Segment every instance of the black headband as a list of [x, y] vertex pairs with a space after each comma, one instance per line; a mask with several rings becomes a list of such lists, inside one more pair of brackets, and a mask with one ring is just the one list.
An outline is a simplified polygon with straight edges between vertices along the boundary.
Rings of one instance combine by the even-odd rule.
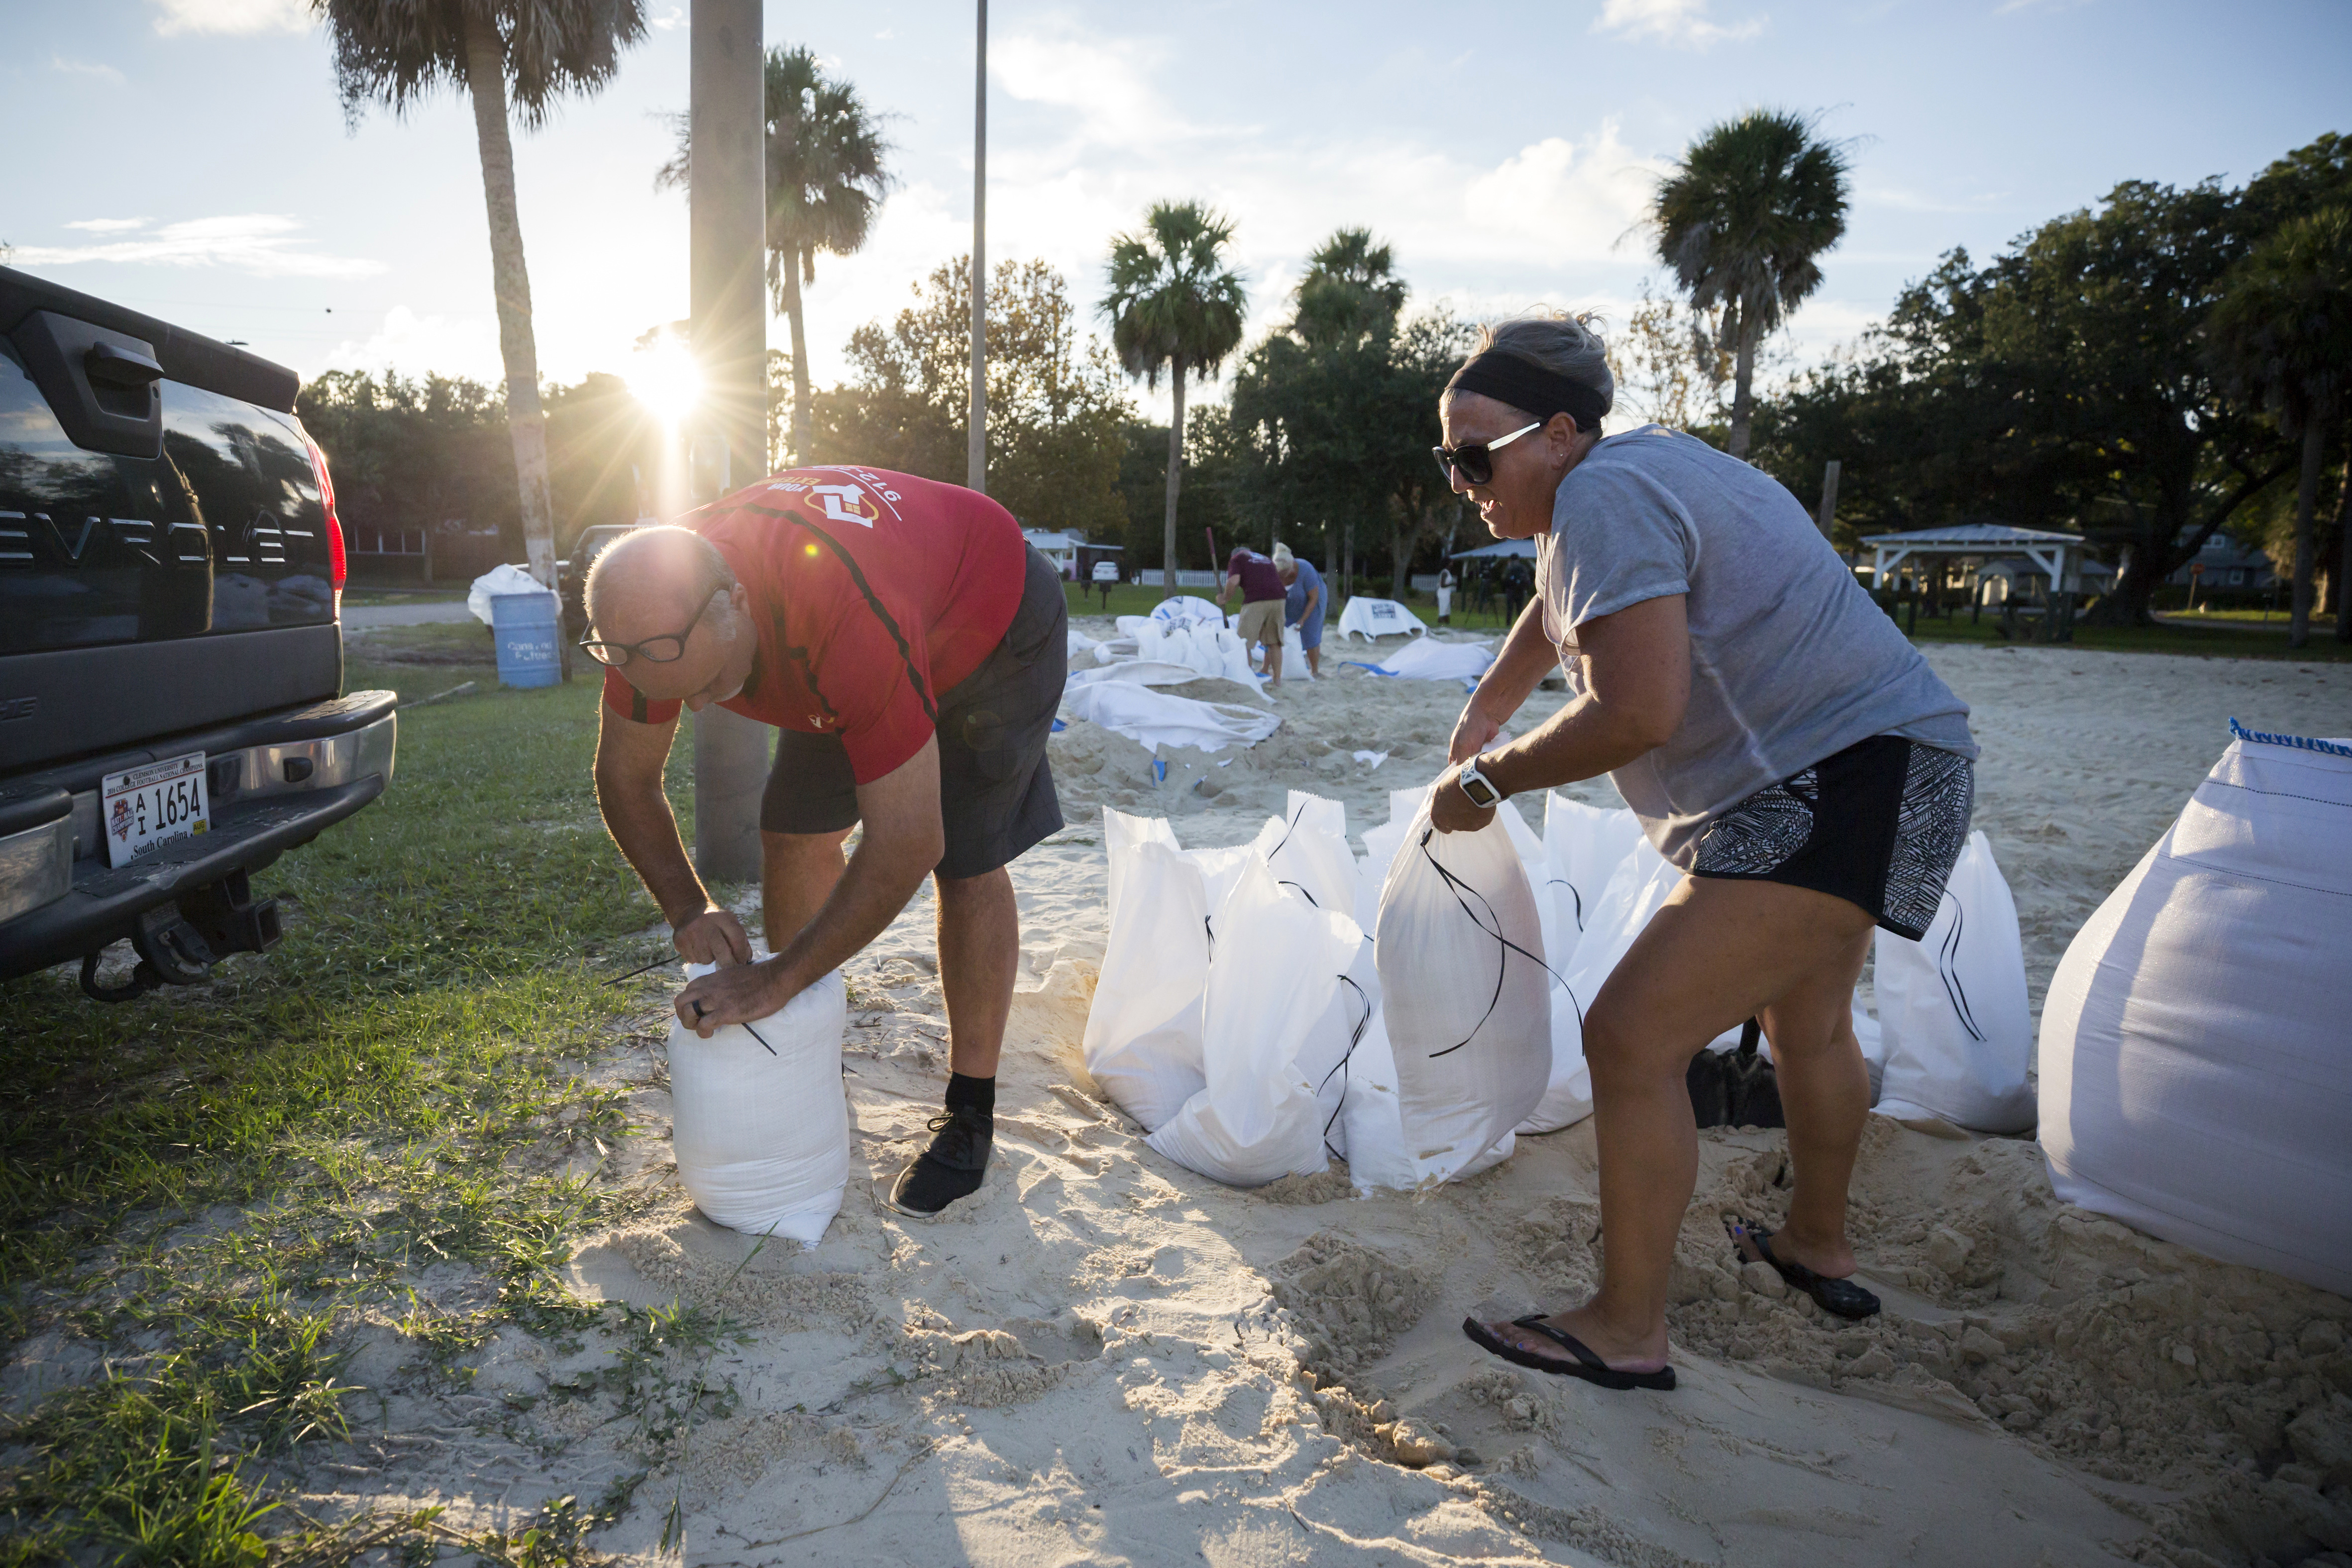
[[1547, 423], [1555, 413], [1566, 413], [1575, 421], [1580, 432], [1597, 431], [1611, 401], [1595, 389], [1508, 353], [1490, 350], [1473, 356], [1454, 374], [1446, 389], [1448, 392], [1475, 392], [1510, 405]]

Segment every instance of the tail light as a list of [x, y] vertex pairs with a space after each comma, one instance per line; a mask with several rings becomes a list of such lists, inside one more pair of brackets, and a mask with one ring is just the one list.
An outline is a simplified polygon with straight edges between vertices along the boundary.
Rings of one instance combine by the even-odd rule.
[[336, 621], [340, 622], [341, 600], [347, 576], [347, 561], [345, 543], [337, 514], [334, 493], [326, 458], [321, 449], [306, 433], [305, 440], [320, 495], [330, 557], [331, 579]]

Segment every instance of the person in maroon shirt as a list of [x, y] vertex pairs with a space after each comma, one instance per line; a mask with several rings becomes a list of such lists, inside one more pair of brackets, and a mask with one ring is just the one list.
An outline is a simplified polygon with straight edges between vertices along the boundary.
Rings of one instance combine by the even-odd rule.
[[[938, 957], [950, 1028], [950, 1079], [930, 1146], [901, 1173], [889, 1201], [903, 1214], [931, 1216], [980, 1186], [992, 1145], [994, 1078], [1019, 957], [1019, 920], [1006, 864], [1063, 825], [1045, 747], [1066, 680], [1066, 603], [1058, 577], [1001, 506], [962, 487], [856, 466], [782, 472], [667, 526], [632, 532], [601, 554], [585, 585], [592, 633], [581, 645], [607, 667], [594, 769], [600, 809], [616, 843], [667, 916], [682, 956], [723, 967], [688, 985], [676, 1001], [679, 1019], [702, 1033], [767, 1016], [875, 939], [930, 874], [939, 897]], [[775, 762], [761, 801], [762, 920], [772, 957], [756, 964], [740, 922], [710, 897], [686, 854], [661, 784], [679, 712], [714, 703], [779, 728]], [[845, 866], [841, 845], [859, 821], [866, 832]]]
[[1238, 588], [1244, 601], [1235, 629], [1245, 647], [1253, 643], [1262, 644], [1265, 653], [1264, 667], [1270, 687], [1279, 687], [1282, 679], [1284, 616], [1287, 590], [1273, 559], [1244, 548], [1236, 548], [1228, 559], [1225, 579], [1218, 599], [1220, 606]]

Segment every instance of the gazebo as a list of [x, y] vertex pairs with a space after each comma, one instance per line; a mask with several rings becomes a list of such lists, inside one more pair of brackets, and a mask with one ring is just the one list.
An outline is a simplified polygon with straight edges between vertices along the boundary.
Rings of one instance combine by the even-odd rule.
[[[2082, 591], [2085, 561], [2084, 538], [2075, 535], [1989, 524], [1969, 525], [1864, 537], [1860, 542], [1874, 549], [1873, 584], [1885, 587], [1890, 574], [1907, 562], [1959, 558], [1987, 562], [2003, 558], [2021, 558], [2032, 563], [2048, 583], [2049, 598], [2040, 630], [2042, 641], [2071, 641], [2074, 596]], [[2005, 602], [2002, 622], [2005, 635], [2016, 633], [2018, 612], [2014, 599]]]

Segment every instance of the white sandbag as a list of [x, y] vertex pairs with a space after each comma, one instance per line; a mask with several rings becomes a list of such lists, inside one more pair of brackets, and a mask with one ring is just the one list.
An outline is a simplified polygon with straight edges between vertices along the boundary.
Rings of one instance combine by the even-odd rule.
[[1066, 688], [1111, 681], [1144, 685], [1170, 685], [1185, 684], [1199, 678], [1201, 673], [1183, 664], [1134, 659], [1087, 668], [1072, 668], [1066, 676]]
[[1145, 627], [1162, 623], [1154, 622], [1150, 616], [1120, 615], [1114, 618], [1114, 625], [1119, 636], [1130, 640], [1139, 637]]
[[1338, 623], [1340, 635], [1361, 635], [1370, 639], [1390, 635], [1425, 635], [1427, 628], [1404, 604], [1392, 601], [1355, 596], [1345, 604]]
[[1088, 1071], [1106, 1092], [1149, 1131], [1161, 1125], [1206, 1084], [1202, 1051], [1202, 1003], [1209, 965], [1208, 900], [1200, 870], [1179, 851], [1170, 823], [1104, 809], [1104, 825], [1108, 879], [1108, 939], [1081, 1045]]
[[1360, 835], [1368, 853], [1359, 863], [1359, 880], [1356, 904], [1358, 923], [1370, 934], [1377, 931], [1380, 899], [1396, 853], [1429, 792], [1427, 787], [1390, 791], [1391, 813], [1388, 821]]
[[1244, 645], [1234, 632], [1222, 626], [1195, 623], [1161, 624], [1147, 622], [1137, 634], [1138, 656], [1140, 661], [1183, 665], [1198, 674], [1228, 680], [1261, 695]]
[[[1206, 624], [1222, 627], [1226, 623], [1226, 613], [1219, 604], [1194, 596], [1181, 595], [1161, 601], [1151, 612], [1149, 618], [1164, 625]], [[1120, 629], [1126, 632], [1125, 618], [1121, 618]]]
[[1396, 1063], [1401, 1116], [1409, 1149], [1444, 1179], [1454, 1176], [1509, 1135], [1543, 1098], [1551, 1066], [1549, 986], [1534, 894], [1507, 830], [1498, 821], [1475, 832], [1438, 833], [1423, 811], [1408, 829], [1384, 882], [1376, 936], [1383, 1011]]
[[2034, 1095], [2028, 1080], [2033, 1035], [2014, 902], [1981, 831], [1972, 832], [1955, 865], [1934, 922], [1919, 943], [1880, 930], [1876, 934], [1873, 976], [1885, 1057], [1878, 1112], [1902, 1119], [1939, 1118], [1960, 1126], [1997, 1133], [2021, 1132], [2035, 1124]]
[[1146, 1140], [1151, 1148], [1182, 1166], [1234, 1186], [1258, 1186], [1286, 1175], [1318, 1173], [1328, 1163], [1318, 1107], [1321, 1072], [1310, 1073], [1302, 1056], [1321, 1064], [1341, 1053], [1334, 1040], [1309, 1051], [1309, 1034], [1339, 1028], [1334, 996], [1363, 941], [1351, 917], [1314, 909], [1300, 894], [1280, 884], [1264, 860], [1252, 856], [1221, 912], [1223, 936], [1210, 964], [1203, 1013], [1204, 1087]]
[[1544, 845], [1547, 870], [1543, 886], [1556, 905], [1565, 946], [1551, 958], [1555, 968], [1566, 975], [1565, 964], [1573, 960], [1576, 939], [1580, 937], [1612, 875], [1644, 839], [1638, 817], [1628, 808], [1603, 809], [1575, 802], [1553, 790], [1545, 797]]
[[[840, 1208], [849, 1170], [848, 1121], [841, 1071], [841, 1048], [846, 1026], [845, 984], [837, 971], [824, 976], [779, 1010], [747, 1026], [720, 1027], [709, 1040], [674, 1022], [667, 1042], [675, 1158], [681, 1186], [712, 1222], [751, 1235], [777, 1235], [814, 1246]], [[711, 973], [716, 966], [688, 964], [688, 980]]]
[[1382, 1014], [1375, 1009], [1348, 1061], [1340, 1121], [1351, 1180], [1360, 1190], [1416, 1191], [1449, 1179], [1464, 1180], [1506, 1160], [1515, 1148], [1515, 1136], [1507, 1134], [1487, 1151], [1459, 1168], [1444, 1168], [1440, 1162], [1422, 1158], [1410, 1148], [1403, 1129], [1395, 1060]]
[[469, 589], [467, 602], [469, 612], [485, 626], [492, 624], [491, 600], [498, 595], [544, 592], [545, 588], [522, 567], [503, 563], [474, 580]]
[[2049, 986], [2040, 1033], [2039, 1135], [2059, 1197], [2225, 1261], [2259, 1267], [2342, 1295], [2352, 1291], [2352, 744], [2263, 739], [2241, 730], [2175, 822], [2075, 936]]
[[1250, 846], [1272, 870], [1278, 883], [1299, 891], [1317, 910], [1347, 914], [1353, 919], [1358, 879], [1355, 862], [1346, 845], [1344, 804], [1299, 790], [1290, 790], [1283, 818], [1270, 820]]
[[1080, 653], [1091, 653], [1100, 645], [1098, 641], [1074, 628], [1067, 628], [1066, 632], [1066, 653], [1067, 660], [1075, 661]]
[[1307, 660], [1297, 626], [1286, 627], [1283, 638], [1284, 655], [1282, 674], [1285, 680], [1297, 679], [1311, 682], [1318, 678]]
[[1126, 683], [1113, 682], [1079, 685], [1066, 690], [1063, 706], [1067, 713], [1129, 737], [1147, 747], [1188, 747], [1213, 753], [1233, 745], [1250, 746], [1272, 734], [1282, 723], [1276, 715], [1234, 705], [1202, 702]]
[[1494, 662], [1493, 653], [1483, 644], [1448, 642], [1424, 637], [1406, 643], [1384, 656], [1378, 664], [1364, 666], [1378, 674], [1393, 677], [1417, 679], [1475, 679], [1485, 674]]

